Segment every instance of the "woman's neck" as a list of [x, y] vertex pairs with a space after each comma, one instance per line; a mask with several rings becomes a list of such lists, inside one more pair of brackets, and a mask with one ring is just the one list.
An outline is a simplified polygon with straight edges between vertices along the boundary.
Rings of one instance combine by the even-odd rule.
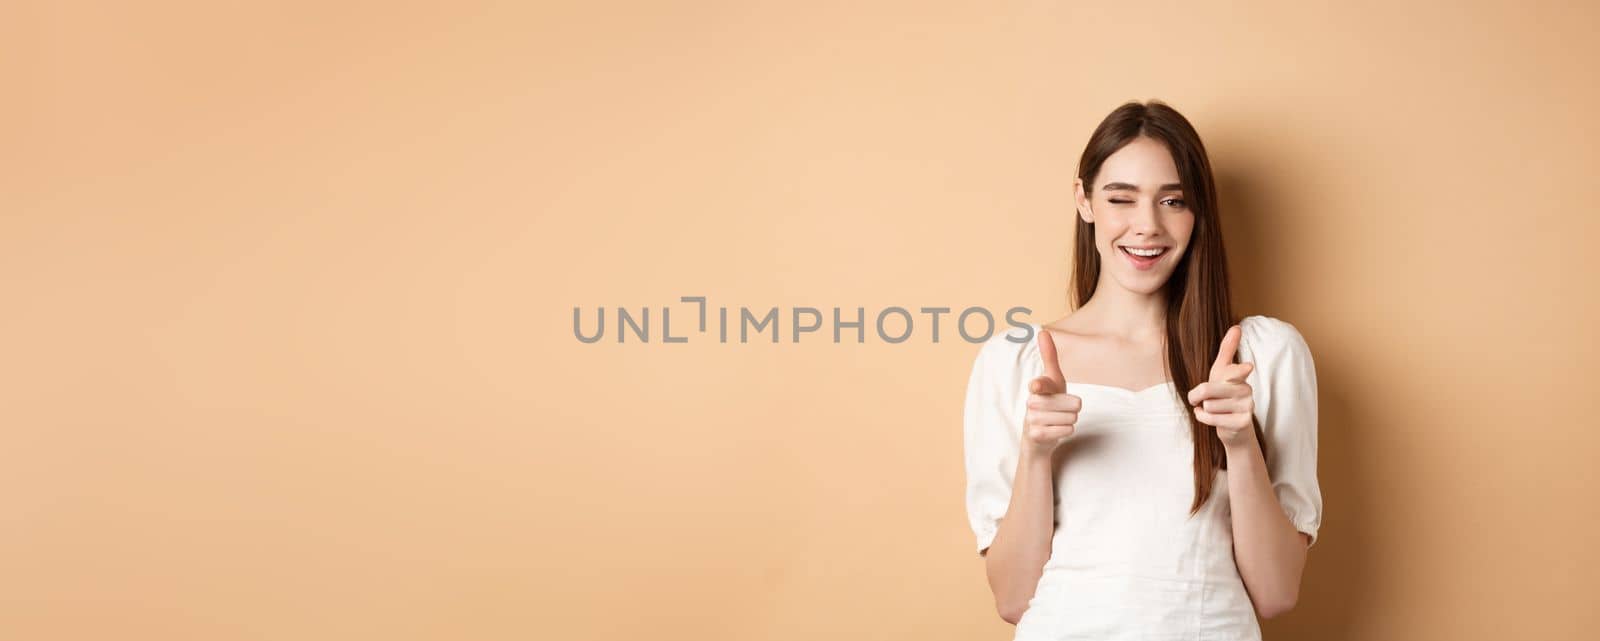
[[1063, 324], [1077, 331], [1118, 337], [1131, 342], [1143, 342], [1149, 340], [1159, 340], [1165, 335], [1166, 323], [1166, 303], [1161, 290], [1148, 294], [1130, 291], [1113, 282], [1102, 284], [1087, 302], [1069, 316], [1071, 322]]

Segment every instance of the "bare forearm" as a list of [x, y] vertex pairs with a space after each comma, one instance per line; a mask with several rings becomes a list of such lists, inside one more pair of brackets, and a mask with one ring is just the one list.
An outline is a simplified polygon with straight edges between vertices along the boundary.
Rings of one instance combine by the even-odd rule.
[[1048, 453], [1034, 453], [1024, 447], [1013, 483], [1013, 491], [1006, 515], [1000, 522], [995, 538], [986, 554], [986, 570], [991, 589], [996, 599], [996, 607], [1003, 619], [1015, 624], [1032, 598], [1044, 566], [1051, 554], [1051, 542], [1054, 531], [1054, 488], [1052, 455]]
[[1235, 557], [1239, 572], [1259, 613], [1267, 619], [1286, 612], [1296, 603], [1307, 553], [1305, 539], [1295, 528], [1276, 499], [1259, 446], [1252, 437], [1246, 444], [1231, 446], [1226, 450], [1228, 462], [1228, 482]]

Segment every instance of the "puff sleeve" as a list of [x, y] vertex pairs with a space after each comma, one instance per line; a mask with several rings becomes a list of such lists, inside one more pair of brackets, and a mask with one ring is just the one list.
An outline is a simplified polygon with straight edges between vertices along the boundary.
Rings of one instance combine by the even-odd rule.
[[964, 410], [963, 433], [966, 480], [965, 486], [966, 510], [979, 556], [984, 555], [995, 537], [999, 522], [1008, 509], [1020, 450], [1021, 429], [1026, 400], [1024, 374], [1019, 362], [1023, 344], [1012, 341], [1022, 337], [1003, 332], [989, 339], [978, 351], [968, 382]]
[[1317, 472], [1318, 397], [1315, 367], [1309, 348], [1300, 332], [1290, 323], [1268, 316], [1249, 316], [1241, 320], [1241, 361], [1253, 362], [1256, 366], [1247, 379], [1256, 398], [1255, 417], [1261, 426], [1267, 447], [1266, 465], [1274, 493], [1288, 518], [1297, 530], [1310, 536], [1310, 546], [1315, 544], [1322, 518], [1323, 506]]

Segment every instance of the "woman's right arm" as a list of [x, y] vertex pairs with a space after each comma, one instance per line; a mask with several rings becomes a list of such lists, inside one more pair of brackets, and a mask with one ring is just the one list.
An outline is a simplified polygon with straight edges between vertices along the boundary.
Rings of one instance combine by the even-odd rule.
[[[1000, 617], [1015, 625], [1027, 609], [1050, 555], [1055, 523], [1053, 452], [1072, 434], [1082, 399], [1067, 393], [1051, 333], [1041, 330], [1037, 339], [1042, 370], [1020, 360], [1025, 351], [1006, 335], [997, 335], [979, 351], [969, 380], [963, 420], [967, 511], [979, 554], [984, 555], [986, 573]], [[1042, 373], [1031, 380], [1023, 378], [1036, 371]]]
[[1014, 625], [1020, 620], [1033, 596], [1045, 563], [1050, 559], [1054, 529], [1054, 488], [1052, 455], [1024, 445], [1021, 450], [1013, 486], [1013, 492], [1005, 517], [1001, 519], [992, 544], [985, 553], [987, 577], [1001, 618]]
[[1042, 363], [1042, 375], [1030, 381], [1016, 469], [1012, 482], [1011, 496], [1005, 516], [1000, 520], [994, 540], [985, 554], [987, 575], [1000, 617], [1013, 624], [1019, 622], [1033, 597], [1045, 564], [1050, 559], [1055, 528], [1054, 453], [1073, 432], [1082, 399], [1067, 393], [1053, 338], [1049, 331], [1040, 331], [1038, 338], [1039, 353]]

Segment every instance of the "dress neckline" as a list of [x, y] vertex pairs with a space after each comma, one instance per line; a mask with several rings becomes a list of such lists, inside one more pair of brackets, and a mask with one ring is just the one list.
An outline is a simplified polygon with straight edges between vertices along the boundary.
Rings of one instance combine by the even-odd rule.
[[1067, 381], [1066, 385], [1069, 390], [1075, 387], [1081, 388], [1086, 387], [1102, 389], [1128, 396], [1142, 396], [1154, 391], [1161, 390], [1175, 385], [1175, 382], [1170, 380], [1163, 383], [1152, 386], [1139, 390], [1134, 390], [1117, 386], [1071, 381]]
[[[1125, 396], [1141, 397], [1152, 392], [1175, 386], [1175, 381], [1169, 380], [1162, 383], [1137, 390], [1116, 386], [1084, 382], [1066, 381], [1066, 385], [1069, 389], [1075, 387], [1081, 388], [1085, 387], [1101, 389]], [[1037, 337], [1037, 333], [1045, 331], [1041, 323], [1032, 323]], [[1037, 338], [1034, 340], [1029, 343], [1032, 349], [1037, 350]]]

